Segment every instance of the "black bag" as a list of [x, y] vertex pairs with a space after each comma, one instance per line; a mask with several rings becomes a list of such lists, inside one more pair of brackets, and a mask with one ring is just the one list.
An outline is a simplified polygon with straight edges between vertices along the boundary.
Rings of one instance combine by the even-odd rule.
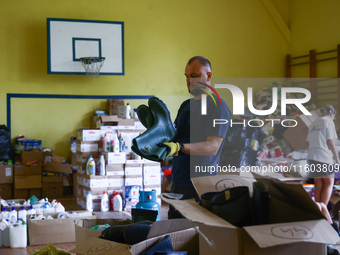
[[12, 155], [10, 139], [10, 131], [7, 127], [6, 125], [0, 125], [0, 160], [10, 160]]

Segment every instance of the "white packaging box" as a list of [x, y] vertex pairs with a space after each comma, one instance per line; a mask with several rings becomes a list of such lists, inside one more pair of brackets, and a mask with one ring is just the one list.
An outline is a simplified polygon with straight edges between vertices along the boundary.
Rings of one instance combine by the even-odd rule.
[[137, 185], [141, 187], [142, 187], [143, 183], [143, 177], [141, 176], [130, 176], [125, 178], [125, 186], [128, 186]]
[[108, 181], [107, 176], [84, 176], [83, 181], [83, 185], [90, 188], [104, 187], [108, 187]]
[[77, 180], [77, 184], [82, 185], [83, 185], [83, 176], [80, 174], [78, 172], [76, 176]]
[[118, 177], [124, 177], [124, 171], [109, 171], [108, 173], [107, 171], [107, 176]]
[[160, 164], [158, 165], [145, 165], [144, 163], [143, 170], [143, 174], [160, 174], [161, 172], [161, 168]]
[[[77, 195], [80, 195], [81, 197], [82, 193], [82, 187], [79, 185], [77, 185]], [[85, 197], [86, 197], [86, 196], [85, 195]]]
[[82, 198], [77, 197], [77, 203], [80, 207], [84, 209], [85, 207], [86, 209], [86, 202], [81, 199]]
[[126, 153], [122, 152], [117, 153], [115, 152], [107, 152], [105, 153], [106, 157], [105, 157], [107, 160], [107, 164], [125, 164], [126, 160]]
[[77, 166], [77, 173], [82, 174], [86, 174], [86, 170], [82, 168], [82, 165], [81, 164], [77, 164], [76, 168]]
[[142, 175], [143, 173], [143, 166], [140, 164], [136, 165], [125, 165], [125, 175], [128, 176], [134, 175], [135, 176]]
[[82, 152], [98, 152], [99, 148], [98, 141], [86, 142], [88, 141], [78, 141], [77, 144], [77, 151]]
[[78, 134], [77, 139], [81, 141], [99, 141], [101, 137], [101, 131], [98, 129], [80, 129], [79, 131], [78, 129]]
[[157, 173], [159, 174], [147, 174], [143, 175], [143, 185], [147, 186], [150, 185], [161, 185], [161, 173]]
[[109, 176], [108, 179], [108, 187], [123, 187], [125, 182], [125, 178], [123, 177], [119, 177]]

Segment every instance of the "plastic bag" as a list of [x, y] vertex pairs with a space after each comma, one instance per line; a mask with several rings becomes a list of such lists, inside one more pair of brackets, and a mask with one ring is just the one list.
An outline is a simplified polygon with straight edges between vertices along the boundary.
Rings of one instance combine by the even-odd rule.
[[61, 249], [56, 247], [50, 243], [48, 243], [46, 247], [33, 251], [30, 255], [71, 255], [71, 254]]

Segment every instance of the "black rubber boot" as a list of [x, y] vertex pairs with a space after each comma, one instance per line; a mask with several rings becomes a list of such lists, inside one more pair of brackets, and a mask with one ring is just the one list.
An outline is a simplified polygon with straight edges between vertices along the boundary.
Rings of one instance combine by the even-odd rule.
[[232, 224], [239, 227], [251, 225], [252, 224], [251, 215], [251, 208], [250, 204], [249, 191], [248, 187], [244, 186], [240, 186], [238, 187], [230, 188], [220, 192], [212, 198], [212, 204], [213, 212], [220, 217]]
[[263, 183], [259, 182], [254, 182], [253, 185], [253, 196], [252, 201], [253, 207], [254, 223], [255, 225], [268, 224], [269, 222], [269, 197], [268, 186]]
[[154, 123], [154, 118], [152, 113], [149, 107], [145, 105], [141, 105], [137, 107], [137, 114], [140, 121], [143, 125], [144, 127], [148, 129], [152, 127]]
[[[161, 162], [165, 159], [169, 152], [165, 146], [158, 146], [164, 142], [169, 142], [175, 135], [175, 129], [171, 120], [170, 112], [165, 104], [161, 100], [156, 97], [153, 97], [148, 100], [149, 108], [151, 110], [154, 120], [154, 124], [150, 127], [142, 134], [133, 139], [131, 148], [134, 152], [142, 157], [146, 158], [150, 160]], [[149, 126], [149, 118], [145, 116], [143, 119], [144, 125]], [[145, 112], [148, 111], [144, 108]]]

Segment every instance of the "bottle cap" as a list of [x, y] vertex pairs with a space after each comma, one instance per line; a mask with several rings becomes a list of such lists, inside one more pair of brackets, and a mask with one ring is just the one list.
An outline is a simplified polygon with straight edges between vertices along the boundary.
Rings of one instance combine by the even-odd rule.
[[24, 206], [21, 206], [21, 210], [24, 210]]
[[15, 208], [13, 205], [12, 210], [12, 211], [16, 209]]

